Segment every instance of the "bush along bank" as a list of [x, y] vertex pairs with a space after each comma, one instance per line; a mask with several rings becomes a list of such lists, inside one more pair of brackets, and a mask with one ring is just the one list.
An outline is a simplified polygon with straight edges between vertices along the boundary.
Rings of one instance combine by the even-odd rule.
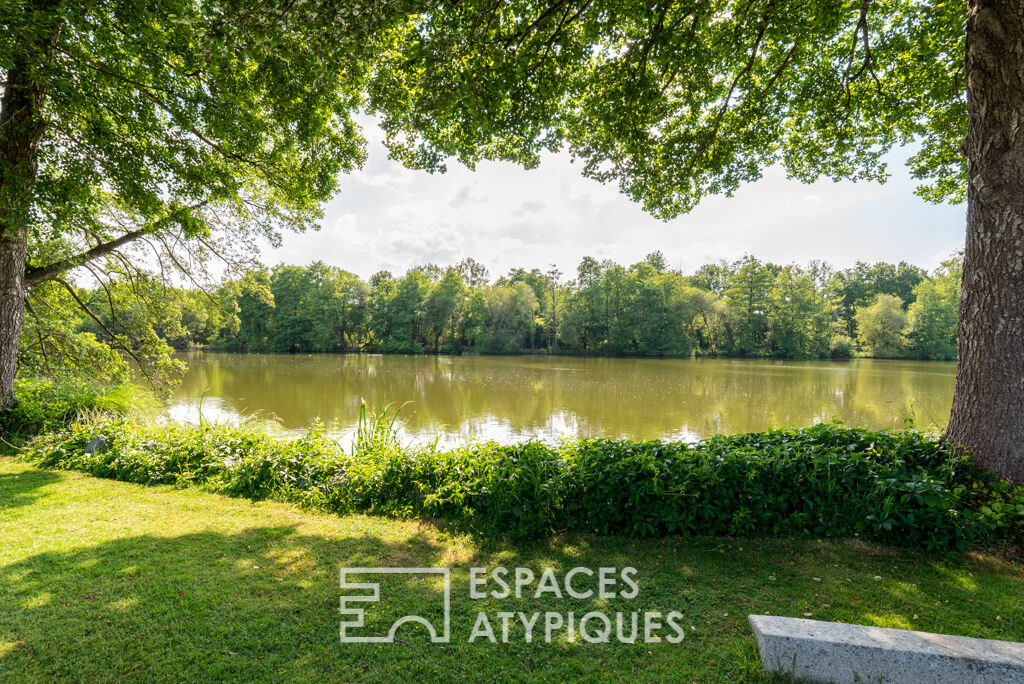
[[45, 378], [18, 378], [15, 383], [15, 403], [0, 412], [0, 437], [18, 440], [36, 433], [55, 429], [76, 422], [112, 415], [142, 417], [156, 412], [160, 405], [152, 394], [138, 386], [131, 384], [98, 385], [86, 380], [67, 379], [62, 381], [55, 381]]
[[201, 485], [216, 491], [258, 499], [274, 497], [340, 513], [356, 512], [446, 519], [481, 535], [536, 538], [561, 530], [635, 536], [684, 535], [813, 535], [823, 537], [858, 537], [896, 545], [918, 545], [930, 549], [963, 549], [977, 542], [1021, 544], [1024, 534], [1024, 487], [991, 480], [943, 442], [915, 431], [879, 432], [828, 425], [711, 438], [695, 444], [655, 441], [578, 440], [551, 445], [535, 442], [506, 445], [483, 443], [446, 451], [402, 447], [384, 431], [366, 432], [349, 454], [319, 428], [291, 441], [277, 439], [256, 427], [145, 425], [122, 418], [71, 425], [37, 438], [21, 453], [39, 466], [78, 470], [99, 476], [146, 484]]

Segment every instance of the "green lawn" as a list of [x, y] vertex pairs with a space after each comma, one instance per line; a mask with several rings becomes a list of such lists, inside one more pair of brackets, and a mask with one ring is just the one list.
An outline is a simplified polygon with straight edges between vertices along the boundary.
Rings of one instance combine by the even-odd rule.
[[[164, 680], [521, 681], [708, 681], [761, 679], [747, 614], [764, 613], [1024, 641], [1024, 566], [976, 553], [951, 560], [914, 551], [886, 549], [855, 542], [763, 539], [633, 540], [579, 535], [526, 546], [482, 542], [428, 523], [361, 516], [322, 515], [277, 502], [254, 502], [188, 489], [138, 486], [66, 472], [43, 471], [9, 458], [0, 458], [0, 681], [160, 679]], [[452, 566], [452, 641], [432, 645], [421, 627], [405, 626], [394, 644], [341, 644], [339, 638], [340, 566]], [[477, 612], [502, 612], [681, 611], [688, 636], [679, 644], [594, 644], [568, 641], [563, 630], [552, 643], [525, 642], [522, 627], [511, 629], [509, 643], [467, 643]], [[469, 599], [469, 566], [498, 566], [565, 569], [636, 566], [640, 593], [636, 599]], [[383, 583], [381, 606], [368, 608], [366, 633], [385, 631], [392, 618], [409, 612], [438, 613], [439, 584], [430, 580], [394, 578]]]

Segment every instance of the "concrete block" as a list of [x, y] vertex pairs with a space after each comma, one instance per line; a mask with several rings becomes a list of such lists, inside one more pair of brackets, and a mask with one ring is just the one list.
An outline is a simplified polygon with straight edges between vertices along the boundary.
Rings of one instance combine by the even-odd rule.
[[1024, 644], [1011, 642], [803, 619], [751, 614], [749, 620], [758, 642], [763, 666], [770, 672], [786, 674], [800, 680], [812, 682], [830, 682], [836, 684], [875, 682], [907, 684], [990, 684], [1024, 684]]

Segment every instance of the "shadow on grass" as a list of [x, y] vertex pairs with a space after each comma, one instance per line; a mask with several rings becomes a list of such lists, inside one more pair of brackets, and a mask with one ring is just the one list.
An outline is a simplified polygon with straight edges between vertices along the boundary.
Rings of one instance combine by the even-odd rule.
[[[464, 567], [452, 591], [451, 643], [432, 643], [424, 626], [404, 624], [393, 644], [339, 643], [339, 567], [447, 566], [444, 549], [420, 533], [394, 543], [367, 536], [339, 540], [304, 534], [288, 525], [255, 528], [229, 535], [207, 532], [169, 537], [139, 535], [63, 552], [45, 551], [0, 569], [0, 672], [0, 681], [54, 680], [111, 681], [130, 679], [189, 681], [249, 680], [482, 681], [595, 680], [633, 675], [660, 680], [680, 667], [703, 669], [708, 659], [701, 644], [566, 644], [562, 630], [551, 643], [524, 640], [522, 627], [514, 622], [511, 643], [467, 642], [478, 611], [488, 611], [499, 635], [498, 611], [604, 611], [610, 613], [665, 608], [680, 601], [678, 595], [654, 593], [648, 606], [624, 599], [566, 602], [526, 597], [474, 602], [468, 598]], [[384, 635], [398, 618], [415, 613], [443, 626], [443, 585], [426, 577], [380, 576], [357, 581], [381, 581], [381, 602], [367, 608], [365, 625], [355, 635]], [[498, 559], [511, 565], [600, 565], [599, 557], [537, 549], [524, 559], [514, 550]], [[752, 641], [744, 628], [743, 638], [722, 646], [717, 667], [729, 673], [754, 671]]]
[[[641, 585], [640, 600], [557, 601], [541, 599], [469, 601], [464, 567], [453, 589], [452, 644], [432, 644], [424, 628], [406, 624], [394, 644], [339, 644], [339, 568], [362, 566], [446, 566], [446, 549], [420, 532], [394, 543], [367, 536], [337, 539], [305, 534], [290, 525], [251, 528], [238, 534], [200, 533], [168, 537], [139, 535], [72, 550], [42, 552], [0, 570], [0, 680], [235, 680], [326, 679], [381, 681], [515, 679], [525, 680], [577, 678], [593, 671], [647, 680], [681, 670], [690, 678], [747, 679], [756, 669], [756, 653], [745, 617], [752, 612], [798, 616], [810, 610], [816, 618], [866, 623], [880, 605], [890, 617], [928, 611], [937, 617], [936, 630], [971, 634], [988, 618], [994, 590], [960, 572], [952, 582], [928, 562], [906, 564], [890, 553], [871, 559], [839, 550], [741, 540], [746, 551], [698, 541], [633, 542], [605, 538], [577, 539], [524, 553], [515, 549], [472, 559], [473, 564], [531, 567], [638, 566]], [[520, 611], [630, 611], [680, 609], [696, 630], [680, 645], [525, 643], [518, 627], [510, 644], [466, 644], [477, 612]], [[384, 635], [395, 620], [410, 613], [441, 623], [441, 585], [415, 577], [383, 578], [380, 604], [368, 611], [363, 634]], [[895, 562], [908, 577], [887, 589], [869, 576]], [[801, 564], [818, 563], [821, 582], [809, 582]], [[905, 590], [916, 580], [928, 589], [922, 593]], [[1005, 586], [997, 593], [1013, 595], [1013, 587]], [[973, 602], [980, 612], [963, 609]]]
[[[136, 677], [182, 680], [255, 679], [337, 673], [338, 657], [347, 654], [339, 646], [339, 567], [344, 566], [385, 566], [406, 558], [426, 565], [437, 564], [440, 548], [419, 535], [395, 545], [370, 537], [335, 540], [299, 534], [292, 526], [257, 527], [238, 534], [198, 533], [166, 538], [148, 535], [125, 538], [67, 552], [47, 551], [0, 569], [0, 680], [67, 678], [91, 681]], [[390, 581], [383, 595], [395, 605], [441, 611], [438, 588], [414, 579]], [[347, 655], [365, 655], [367, 648], [356, 648]], [[380, 627], [370, 619], [367, 630]], [[404, 636], [418, 637], [413, 628]]]
[[16, 473], [0, 473], [0, 509], [9, 509], [28, 505], [34, 502], [43, 495], [41, 489], [59, 480], [60, 476], [54, 472], [32, 469]]
[[[403, 524], [397, 534], [383, 538], [381, 519], [355, 516], [342, 528], [319, 525], [317, 515], [302, 516], [302, 524], [268, 525], [257, 504], [241, 517], [253, 526], [233, 534], [205, 531], [179, 535], [145, 534], [130, 531], [132, 500], [123, 501], [118, 523], [91, 528], [114, 539], [104, 541], [42, 536], [17, 560], [0, 568], [0, 681], [223, 680], [506, 681], [626, 679], [632, 681], [760, 679], [747, 614], [758, 613], [893, 626], [994, 638], [1024, 638], [1024, 608], [1018, 598], [1024, 584], [1020, 570], [850, 542], [767, 539], [632, 540], [570, 534], [521, 546], [505, 542], [463, 547], [463, 555], [454, 559], [447, 534], [433, 526]], [[451, 644], [432, 644], [424, 628], [406, 624], [391, 645], [339, 643], [339, 568], [361, 566], [454, 567]], [[509, 644], [466, 643], [478, 612], [590, 611], [679, 610], [684, 614], [688, 637], [679, 645], [524, 643], [520, 628]], [[468, 599], [468, 565], [566, 569], [636, 566], [641, 590], [637, 600]], [[397, 617], [415, 613], [435, 620], [441, 605], [439, 585], [421, 578], [398, 577], [382, 579], [381, 604], [367, 611], [366, 634], [383, 635]], [[214, 524], [228, 502], [165, 491], [156, 499], [167, 516], [190, 516], [195, 524]], [[0, 479], [4, 494], [31, 498], [52, 481], [73, 487], [72, 477], [41, 471]], [[96, 489], [96, 497], [135, 485], [109, 485]], [[36, 520], [55, 514], [42, 501], [35, 508]], [[35, 534], [29, 522], [4, 534]], [[98, 521], [108, 514], [90, 506]]]

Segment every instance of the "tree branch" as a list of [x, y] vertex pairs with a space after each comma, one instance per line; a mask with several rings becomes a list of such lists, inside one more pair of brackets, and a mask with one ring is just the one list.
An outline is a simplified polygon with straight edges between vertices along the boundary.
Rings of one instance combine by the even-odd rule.
[[723, 119], [729, 108], [735, 91], [741, 80], [750, 73], [757, 59], [775, 4], [774, 0], [770, 0], [762, 16], [759, 29], [748, 59], [742, 70], [733, 78], [724, 100], [717, 113], [707, 139], [697, 154], [692, 157], [686, 171], [686, 177], [691, 175], [697, 163], [701, 161], [705, 155], [717, 141], [718, 133]]
[[50, 280], [58, 280], [58, 276], [66, 271], [108, 254], [121, 247], [141, 237], [148, 232], [144, 229], [139, 229], [128, 233], [108, 242], [100, 244], [82, 253], [48, 265], [26, 268], [25, 275], [25, 287], [29, 288]]
[[[77, 255], [44, 266], [28, 267], [25, 272], [25, 287], [29, 288], [50, 280], [54, 280], [62, 273], [73, 268], [84, 265], [100, 257], [110, 254], [121, 247], [157, 230], [171, 221], [179, 210], [175, 210], [149, 227], [130, 231], [111, 241], [97, 245], [90, 249]], [[183, 208], [188, 211], [199, 209], [209, 204], [211, 200], [207, 199], [192, 205]]]
[[518, 47], [537, 29], [547, 20], [566, 5], [574, 1], [572, 0], [559, 0], [552, 5], [548, 7], [545, 11], [523, 30], [514, 33], [506, 40], [505, 47], [510, 47], [514, 44]]
[[[59, 278], [53, 278], [54, 281], [62, 285], [70, 294], [82, 310], [86, 312], [110, 337], [113, 346], [117, 338], [109, 328], [88, 306], [78, 295], [74, 288], [65, 281]], [[120, 348], [136, 362], [140, 371], [151, 384], [152, 380], [144, 365], [134, 352], [125, 345], [120, 345]]]

